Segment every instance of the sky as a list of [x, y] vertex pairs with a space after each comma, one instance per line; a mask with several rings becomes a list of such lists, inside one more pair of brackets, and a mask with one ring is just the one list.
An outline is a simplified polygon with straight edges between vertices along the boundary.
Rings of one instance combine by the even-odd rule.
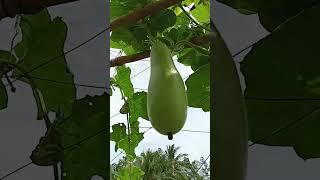
[[[249, 148], [248, 161], [248, 171], [247, 180], [300, 180], [304, 179], [309, 180], [318, 180], [320, 176], [319, 166], [320, 168], [320, 158], [305, 161], [298, 157], [295, 152], [291, 147], [276, 147], [260, 145], [256, 145]], [[233, 54], [253, 43], [266, 36], [269, 34], [260, 24], [257, 15], [241, 15], [235, 10], [223, 4], [213, 1], [211, 8], [211, 15], [213, 18], [214, 22], [225, 40], [229, 49]], [[244, 53], [234, 59], [236, 62], [240, 62], [248, 51], [245, 51]], [[241, 79], [242, 87], [245, 88], [245, 84], [243, 80], [243, 77], [239, 71]], [[238, 63], [235, 64], [239, 67]]]

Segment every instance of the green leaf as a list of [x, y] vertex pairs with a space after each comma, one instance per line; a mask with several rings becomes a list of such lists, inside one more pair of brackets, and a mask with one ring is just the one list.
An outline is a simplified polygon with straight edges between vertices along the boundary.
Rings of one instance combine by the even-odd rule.
[[[125, 27], [118, 28], [112, 32], [110, 39], [110, 47], [119, 49], [123, 50], [126, 55], [130, 55], [135, 54], [138, 52], [142, 52], [149, 49], [147, 36], [147, 32], [143, 23], [144, 22], [138, 21], [140, 22], [135, 22]], [[126, 0], [113, 0], [110, 4], [111, 14], [111, 21], [120, 16], [126, 15], [130, 12], [139, 8], [141, 8], [147, 4], [151, 3], [155, 0], [138, 0], [134, 1]]]
[[128, 14], [131, 10], [133, 10], [135, 6], [133, 2], [132, 4], [133, 1], [114, 0], [111, 0], [110, 3], [110, 20], [112, 21], [118, 17], [121, 16]]
[[137, 166], [130, 164], [127, 165], [127, 166], [119, 170], [117, 180], [143, 180], [143, 178], [144, 172]]
[[126, 15], [130, 12], [136, 9], [141, 8], [146, 5], [154, 1], [152, 0], [134, 0], [136, 1], [128, 0], [111, 0], [110, 3], [110, 20], [112, 21], [121, 16]]
[[172, 40], [175, 44], [183, 40], [187, 40], [186, 39], [190, 33], [191, 32], [187, 30], [189, 29], [177, 28], [171, 28], [169, 32], [165, 32], [164, 35], [166, 37]]
[[64, 149], [63, 169], [62, 170], [65, 175], [62, 180], [87, 180], [97, 174], [105, 179], [107, 179], [106, 171], [108, 166], [107, 157], [110, 156], [106, 153], [108, 148], [106, 144], [108, 140], [106, 130], [108, 125], [107, 121], [109, 113], [109, 100], [110, 96], [105, 93], [103, 95], [95, 96], [87, 96], [82, 99], [76, 100], [73, 106], [71, 117], [60, 124], [59, 129], [62, 135], [62, 141]]
[[[194, 3], [195, 0], [184, 0], [182, 2], [183, 5], [188, 6], [189, 6], [193, 3]], [[196, 0], [197, 1], [199, 0]]]
[[147, 105], [147, 93], [142, 91], [143, 92], [135, 92], [132, 97], [125, 102], [121, 108], [120, 111], [121, 114], [125, 114], [130, 113], [130, 117], [132, 121], [136, 121], [140, 117], [146, 120], [148, 120]]
[[136, 53], [140, 51], [144, 51], [147, 47], [145, 42], [147, 38], [147, 34], [145, 29], [139, 26], [139, 23], [138, 25], [129, 27], [125, 27], [119, 28], [113, 31], [110, 38], [110, 47], [113, 48], [122, 49], [125, 53], [127, 55], [131, 55]]
[[[15, 63], [16, 62], [16, 58], [9, 52], [8, 51], [0, 50], [0, 78], [2, 78], [5, 73], [11, 71], [13, 67], [12, 67], [11, 63]], [[0, 81], [0, 110], [5, 109], [7, 106], [8, 100], [6, 88], [1, 79]]]
[[[135, 26], [130, 27], [130, 30], [133, 36], [137, 41], [138, 42], [137, 44], [146, 42], [148, 41], [147, 34], [148, 36], [146, 28], [142, 26], [142, 23], [139, 23]], [[146, 48], [146, 46], [147, 45], [143, 44], [142, 48]]]
[[135, 157], [136, 155], [134, 149], [139, 145], [140, 141], [142, 141], [143, 137], [143, 133], [140, 133], [139, 124], [138, 118], [141, 117], [147, 120], [148, 120], [147, 105], [147, 93], [145, 92], [135, 92], [132, 97], [128, 99], [129, 109], [129, 114], [130, 132], [129, 136], [128, 136], [120, 141], [119, 142], [119, 148], [123, 149], [126, 153], [128, 155]]
[[128, 113], [130, 129], [130, 133], [128, 136], [126, 132], [126, 126], [125, 128], [124, 124], [113, 125], [114, 129], [113, 133], [111, 133], [111, 140], [115, 141], [116, 142], [115, 151], [119, 148], [123, 149], [126, 153], [128, 155], [135, 157], [136, 155], [134, 150], [138, 145], [143, 138], [143, 133], [139, 133], [139, 123], [138, 118], [141, 117], [147, 120], [148, 120], [147, 107], [147, 93], [145, 92], [135, 92], [132, 97], [128, 98], [128, 99], [121, 109], [123, 110], [127, 107], [129, 111], [129, 112], [125, 111]]
[[137, 121], [139, 117], [144, 118], [142, 119], [148, 120], [147, 105], [147, 93], [142, 91], [140, 92], [138, 92], [134, 93], [133, 97], [128, 100], [129, 104], [130, 114], [130, 122], [132, 122]]
[[[64, 153], [63, 154], [62, 138], [62, 134], [59, 132], [58, 127], [55, 126], [54, 123], [49, 129], [46, 133], [44, 137], [41, 137], [39, 143], [33, 151], [30, 157], [33, 163], [39, 166], [50, 166], [55, 164], [61, 161], [63, 161], [63, 157]], [[59, 122], [59, 120], [54, 120], [56, 121], [54, 122]]]
[[296, 1], [286, 0], [268, 1], [262, 0], [258, 0], [254, 1], [248, 0], [217, 0], [236, 9], [241, 10], [238, 12], [243, 12], [246, 14], [249, 12], [255, 12], [259, 14], [260, 22], [267, 30], [271, 31], [273, 30], [282, 23], [301, 12], [302, 10], [310, 7], [314, 5], [319, 1], [315, 0]]
[[124, 150], [126, 154], [135, 157], [136, 155], [134, 150], [138, 145], [143, 138], [143, 133], [139, 133], [139, 123], [138, 118], [141, 117], [147, 120], [148, 120], [147, 109], [147, 93], [145, 92], [136, 92], [130, 97], [128, 97], [128, 99], [124, 104], [120, 110], [120, 113], [125, 114], [129, 113], [128, 117], [129, 119], [130, 130], [128, 134], [127, 134], [126, 130], [126, 126], [122, 123], [116, 124], [112, 126], [113, 131], [110, 135], [112, 141], [116, 143], [115, 147], [115, 151], [117, 151], [119, 147], [120, 148]]
[[209, 23], [210, 19], [210, 1], [206, 0], [205, 0], [200, 3], [200, 2], [197, 4], [195, 4], [195, 9], [190, 12], [193, 17], [199, 22], [201, 23], [199, 24]]
[[126, 153], [126, 155], [129, 155], [135, 157], [136, 155], [134, 150], [138, 145], [143, 138], [143, 133], [139, 133], [139, 123], [138, 118], [141, 117], [147, 120], [148, 120], [147, 107], [147, 93], [145, 92], [135, 92], [132, 97], [128, 99], [121, 109], [125, 109], [126, 105], [129, 111], [129, 116], [130, 134], [128, 135], [126, 131], [126, 126], [122, 123], [116, 124], [112, 126], [113, 131], [110, 136], [112, 141], [116, 142], [115, 148], [115, 152], [119, 148], [123, 149]]
[[[138, 128], [134, 128], [130, 130], [132, 131], [131, 132], [130, 137], [126, 136], [127, 137], [123, 139], [118, 142], [118, 147], [124, 150], [126, 154], [127, 155], [131, 155], [132, 157], [136, 157], [135, 150], [135, 149], [143, 138], [143, 133], [139, 133], [138, 131], [134, 130]], [[129, 141], [129, 137], [130, 139], [130, 144]], [[137, 124], [139, 123], [137, 120]]]
[[132, 45], [130, 45], [122, 41], [121, 42], [117, 42], [112, 39], [112, 35], [110, 41], [110, 46], [111, 48], [120, 49], [127, 55], [130, 55], [135, 54], [136, 51], [133, 49]]
[[158, 13], [151, 15], [150, 18], [149, 27], [151, 32], [154, 33], [161, 32], [170, 27], [174, 25], [175, 25], [176, 21], [176, 17], [175, 12], [169, 9], [166, 9]]
[[179, 14], [183, 12], [179, 6], [176, 6], [173, 10], [176, 16], [181, 15]]
[[189, 25], [191, 20], [187, 17], [185, 13], [181, 13], [177, 16], [176, 17], [177, 19], [175, 25], [176, 28], [180, 27], [185, 29], [190, 27], [188, 27]]
[[119, 112], [122, 114], [128, 114], [129, 112], [129, 107], [128, 102], [125, 102], [121, 108]]
[[[31, 71], [28, 75], [32, 78], [36, 86], [36, 88], [40, 90], [44, 98], [46, 106], [49, 111], [57, 112], [66, 116], [68, 116], [75, 98], [76, 92], [75, 86], [73, 85], [73, 76], [68, 67], [64, 56], [61, 56], [53, 60], [49, 63], [41, 67], [37, 68], [40, 65], [44, 64], [49, 60], [63, 53], [64, 45], [67, 34], [67, 29], [66, 25], [61, 18], [56, 18], [52, 20], [47, 10], [44, 10], [35, 15], [25, 15], [21, 17], [20, 25], [22, 32], [22, 41], [17, 44], [14, 48], [15, 53], [19, 58], [19, 66], [27, 72]], [[39, 110], [41, 106], [37, 100], [38, 112], [38, 119], [42, 119], [42, 115]], [[16, 76], [23, 75], [18, 69], [14, 69], [13, 75]], [[69, 84], [61, 84], [43, 80], [40, 79], [49, 79], [55, 81], [64, 82]], [[18, 79], [27, 83], [30, 83], [28, 79], [24, 77], [19, 77]], [[50, 37], [51, 41], [48, 41], [48, 37]]]
[[118, 143], [123, 139], [127, 138], [126, 127], [124, 123], [120, 123], [112, 125], [112, 133], [110, 133], [110, 140], [115, 142], [116, 143], [115, 147], [115, 151], [117, 151], [119, 147], [118, 148]]
[[189, 76], [185, 83], [187, 87], [188, 105], [189, 107], [202, 108], [203, 111], [206, 112], [210, 111], [210, 64], [202, 65], [199, 69]]
[[202, 66], [208, 63], [209, 63], [209, 56], [203, 55], [198, 52], [198, 51], [193, 48], [185, 48], [185, 49], [181, 51], [178, 55], [178, 62], [179, 62], [187, 66], [191, 66], [192, 70], [195, 71]]
[[123, 66], [118, 66], [116, 69], [117, 73], [114, 78], [115, 82], [119, 88], [120, 88], [123, 93], [124, 96], [128, 98], [132, 97], [134, 92], [132, 83], [130, 78], [131, 70], [130, 68], [125, 66], [126, 65], [121, 65]]
[[10, 70], [10, 69], [6, 69], [6, 67], [9, 68], [7, 67], [9, 66], [4, 66], [9, 64], [11, 63], [15, 63], [16, 61], [15, 55], [14, 57], [9, 51], [0, 50], [0, 72], [4, 72]]
[[[126, 132], [126, 127], [123, 123], [115, 124], [112, 127], [113, 132], [110, 135], [110, 140], [115, 142], [116, 143], [115, 147], [115, 151], [117, 151], [119, 147], [120, 148], [124, 150], [126, 154], [134, 157], [136, 156], [134, 151], [136, 147], [137, 147], [139, 143], [143, 138], [143, 133], [139, 133], [139, 126], [138, 128], [139, 123], [140, 122], [136, 121], [132, 123], [130, 123], [131, 127], [130, 132], [131, 132], [129, 137], [127, 133]], [[130, 142], [129, 140], [130, 138]]]
[[245, 96], [247, 99], [247, 106], [249, 125], [249, 130], [250, 140], [254, 142], [259, 140], [292, 123], [294, 124], [286, 128], [259, 144], [283, 146], [292, 146], [300, 157], [304, 159], [315, 158], [320, 157], [320, 146], [311, 139], [320, 135], [318, 130], [320, 126], [319, 115], [319, 111], [316, 111], [311, 114], [306, 116], [320, 106], [320, 101], [304, 100], [256, 100], [251, 98], [278, 99], [305, 99], [320, 98], [318, 90], [320, 86], [317, 82], [320, 77], [320, 72], [318, 67], [320, 66], [320, 56], [318, 52], [318, 44], [320, 40], [320, 36], [317, 35], [320, 30], [320, 26], [318, 20], [320, 17], [320, 5], [304, 12], [281, 27], [271, 35], [265, 38], [256, 44], [241, 64], [241, 70], [245, 77], [246, 85]]

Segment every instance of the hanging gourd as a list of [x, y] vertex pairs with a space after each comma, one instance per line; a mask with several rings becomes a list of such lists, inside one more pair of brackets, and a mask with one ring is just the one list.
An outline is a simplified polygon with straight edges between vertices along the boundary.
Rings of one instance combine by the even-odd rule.
[[173, 135], [180, 131], [183, 127], [185, 123], [187, 115], [187, 96], [183, 80], [181, 76], [175, 66], [172, 57], [170, 49], [165, 44], [158, 40], [153, 43], [151, 50], [150, 56], [151, 66], [151, 71], [149, 83], [148, 87], [147, 106], [148, 113], [149, 119], [154, 129], [160, 133], [168, 136], [169, 140], [173, 139]]
[[216, 28], [214, 27], [212, 48], [213, 52], [211, 55], [213, 76], [212, 80], [213, 82], [213, 127], [213, 153], [214, 151], [213, 158], [214, 169], [213, 180], [245, 180], [246, 175], [247, 157], [248, 145], [247, 120], [244, 99], [237, 70], [232, 57], [224, 41]]

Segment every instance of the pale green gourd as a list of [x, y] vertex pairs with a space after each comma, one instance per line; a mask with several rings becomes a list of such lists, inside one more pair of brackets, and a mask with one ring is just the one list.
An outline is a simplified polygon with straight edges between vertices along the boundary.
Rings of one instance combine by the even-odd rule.
[[247, 122], [245, 106], [243, 94], [241, 88], [237, 70], [232, 57], [225, 43], [216, 28], [214, 28], [213, 39], [213, 57], [212, 59], [213, 67], [212, 71], [213, 75], [213, 128], [213, 153], [213, 167], [214, 169], [213, 180], [245, 180], [246, 176], [247, 157], [248, 145]]
[[180, 131], [183, 127], [185, 123], [187, 115], [187, 107], [188, 103], [184, 83], [182, 78], [175, 66], [172, 57], [171, 52], [167, 46], [160, 41], [155, 41], [152, 46], [150, 55], [151, 67], [151, 71], [148, 89], [147, 103], [147, 107], [149, 119], [154, 129], [163, 135], [167, 135], [171, 141], [173, 135]]

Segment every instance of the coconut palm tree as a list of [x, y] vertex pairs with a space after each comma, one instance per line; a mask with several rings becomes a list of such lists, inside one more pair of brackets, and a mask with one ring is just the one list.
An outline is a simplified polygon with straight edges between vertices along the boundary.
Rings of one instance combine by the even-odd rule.
[[151, 180], [155, 179], [159, 179], [161, 176], [161, 174], [165, 168], [165, 162], [166, 160], [163, 151], [160, 149], [156, 150], [158, 151], [153, 152], [149, 150], [148, 150], [145, 152], [144, 152], [136, 159], [135, 164], [138, 166], [145, 172], [144, 179]]
[[166, 158], [166, 165], [167, 163], [166, 169], [167, 167], [166, 171], [165, 171], [168, 176], [181, 179], [185, 174], [185, 169], [187, 168], [187, 164], [183, 161], [188, 155], [189, 154], [182, 154], [178, 153], [180, 147], [176, 147], [174, 144], [172, 145], [167, 146], [167, 148], [164, 153]]
[[[133, 164], [141, 169], [144, 173], [143, 180], [204, 180], [204, 176], [199, 174], [198, 169], [202, 163], [207, 163], [205, 162], [193, 161], [191, 162], [188, 157], [188, 154], [182, 154], [178, 152], [180, 148], [173, 145], [169, 145], [171, 146], [167, 146], [166, 150], [164, 151], [159, 148], [157, 151], [151, 151], [150, 149], [144, 152], [139, 156], [137, 156]], [[113, 165], [114, 172], [126, 165], [126, 160], [125, 158], [119, 161], [118, 165]], [[209, 171], [208, 168], [203, 171]]]

